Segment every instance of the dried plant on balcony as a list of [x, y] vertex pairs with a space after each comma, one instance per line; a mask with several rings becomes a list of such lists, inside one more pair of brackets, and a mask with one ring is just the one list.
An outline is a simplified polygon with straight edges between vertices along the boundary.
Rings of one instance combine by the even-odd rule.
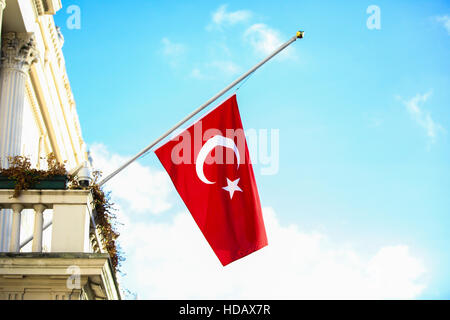
[[[98, 181], [101, 176], [101, 171], [93, 171], [94, 181], [88, 188], [92, 193], [94, 202], [95, 216], [95, 223], [100, 232], [101, 237], [106, 249], [110, 256], [111, 262], [115, 272], [117, 272], [121, 262], [123, 259], [119, 251], [116, 241], [120, 234], [116, 230], [115, 225], [117, 224], [114, 204], [111, 202], [110, 193], [105, 194], [98, 184]], [[70, 187], [72, 189], [83, 189], [78, 183], [78, 181], [73, 177], [69, 177]]]
[[19, 197], [22, 191], [32, 188], [39, 182], [57, 176], [62, 176], [67, 175], [67, 171], [65, 167], [65, 163], [59, 163], [53, 153], [51, 153], [46, 157], [40, 159], [45, 159], [47, 162], [47, 170], [41, 170], [33, 168], [30, 159], [27, 157], [22, 156], [8, 157], [8, 161], [9, 165], [8, 168], [0, 168], [0, 174], [15, 182], [13, 198]]
[[94, 174], [94, 182], [91, 189], [93, 195], [96, 214], [95, 220], [100, 229], [106, 249], [110, 255], [113, 267], [116, 272], [120, 264], [123, 259], [118, 250], [116, 241], [120, 234], [115, 230], [116, 217], [114, 205], [111, 201], [110, 193], [105, 194], [99, 186], [97, 182], [100, 177], [100, 172], [96, 171]]

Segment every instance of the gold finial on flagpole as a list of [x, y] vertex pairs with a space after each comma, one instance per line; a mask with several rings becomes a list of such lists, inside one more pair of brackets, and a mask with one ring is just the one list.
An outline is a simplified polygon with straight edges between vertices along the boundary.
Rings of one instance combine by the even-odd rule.
[[297, 31], [297, 36], [296, 34], [297, 38], [298, 39], [302, 39], [304, 36], [304, 31]]

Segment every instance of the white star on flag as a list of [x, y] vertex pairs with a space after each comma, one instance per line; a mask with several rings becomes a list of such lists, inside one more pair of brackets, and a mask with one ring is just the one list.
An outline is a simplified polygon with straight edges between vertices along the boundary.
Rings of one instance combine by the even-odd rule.
[[240, 178], [236, 179], [238, 180], [232, 181], [227, 178], [227, 180], [228, 186], [222, 188], [225, 190], [229, 192], [230, 194], [230, 198], [231, 200], [233, 196], [235, 191], [238, 191], [243, 192], [243, 191], [238, 185]]

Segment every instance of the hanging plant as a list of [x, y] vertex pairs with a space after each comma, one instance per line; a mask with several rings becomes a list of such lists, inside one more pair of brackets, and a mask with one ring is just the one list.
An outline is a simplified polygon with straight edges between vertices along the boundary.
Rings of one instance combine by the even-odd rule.
[[[120, 264], [124, 259], [120, 253], [116, 240], [120, 235], [116, 229], [117, 223], [114, 205], [111, 200], [110, 193], [105, 193], [98, 184], [98, 181], [101, 177], [101, 171], [93, 171], [94, 180], [93, 183], [88, 187], [92, 193], [94, 202], [95, 218], [95, 222], [100, 232], [101, 237], [105, 247], [110, 256], [112, 265], [115, 271], [118, 271]], [[70, 177], [70, 189], [86, 189], [79, 185], [78, 181], [72, 177]]]

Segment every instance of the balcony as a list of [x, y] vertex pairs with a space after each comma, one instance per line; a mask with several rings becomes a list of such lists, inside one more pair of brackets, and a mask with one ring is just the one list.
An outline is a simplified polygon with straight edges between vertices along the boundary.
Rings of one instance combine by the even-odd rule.
[[[13, 190], [0, 190], [0, 208], [13, 210], [9, 226], [0, 226], [0, 230], [2, 238], [9, 237], [9, 252], [0, 253], [0, 300], [5, 299], [120, 299], [120, 295], [114, 272], [108, 254], [102, 245], [103, 241], [94, 223], [93, 199], [90, 191], [80, 190], [33, 190], [23, 191], [20, 197], [12, 198]], [[51, 227], [46, 230], [47, 235], [44, 240], [44, 220], [45, 216], [51, 216]], [[26, 213], [28, 222], [32, 222], [31, 234], [27, 234], [31, 230], [23, 230], [25, 225], [21, 219]]]

